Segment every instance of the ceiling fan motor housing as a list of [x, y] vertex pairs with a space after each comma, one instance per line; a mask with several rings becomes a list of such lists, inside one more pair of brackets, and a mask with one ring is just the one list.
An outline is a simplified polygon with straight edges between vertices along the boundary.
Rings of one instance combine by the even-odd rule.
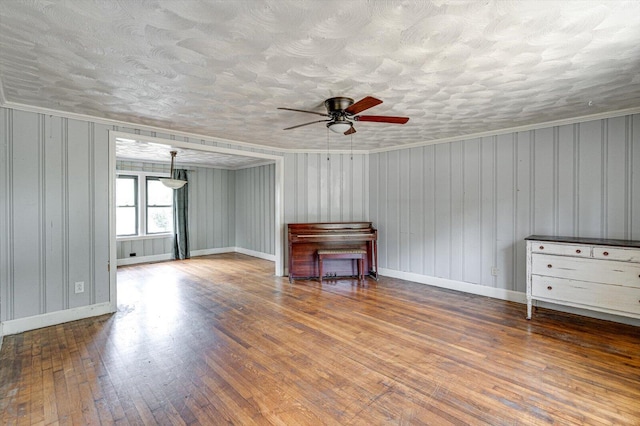
[[344, 110], [350, 106], [353, 105], [354, 101], [352, 98], [344, 97], [334, 97], [327, 99], [324, 103], [326, 108], [329, 114], [334, 115], [340, 115], [344, 114]]

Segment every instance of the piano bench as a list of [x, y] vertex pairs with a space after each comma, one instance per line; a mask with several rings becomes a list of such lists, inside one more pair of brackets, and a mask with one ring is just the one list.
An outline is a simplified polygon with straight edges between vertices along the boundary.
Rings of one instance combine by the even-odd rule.
[[346, 259], [357, 260], [357, 272], [358, 280], [364, 279], [364, 259], [367, 254], [367, 251], [362, 249], [324, 249], [320, 250], [317, 250], [319, 277], [320, 284], [322, 283], [323, 275], [323, 259]]

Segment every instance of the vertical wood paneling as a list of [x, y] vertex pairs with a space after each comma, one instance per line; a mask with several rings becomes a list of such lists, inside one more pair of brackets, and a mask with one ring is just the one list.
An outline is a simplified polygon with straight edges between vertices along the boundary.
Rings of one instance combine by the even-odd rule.
[[496, 219], [496, 228], [494, 232], [496, 236], [496, 266], [500, 271], [496, 281], [496, 287], [514, 290], [514, 285], [516, 281], [514, 261], [516, 256], [516, 184], [516, 151], [515, 135], [501, 135], [496, 137], [496, 163], [495, 167], [496, 185], [495, 201]]
[[[306, 208], [307, 212], [307, 217], [309, 222], [318, 222], [322, 221], [322, 186], [321, 165], [326, 164], [326, 155], [312, 154], [306, 154], [307, 160], [307, 168], [306, 173], [308, 185], [306, 189], [308, 193], [308, 199]], [[286, 222], [295, 223], [301, 223], [304, 219], [299, 216], [288, 216]], [[290, 198], [294, 201], [299, 197], [303, 197], [300, 192], [292, 192]], [[298, 187], [297, 191], [305, 192], [305, 187]], [[288, 168], [285, 165], [285, 174]], [[289, 179], [285, 178], [285, 182]]]
[[300, 155], [294, 157], [291, 163], [294, 168], [293, 173], [294, 179], [290, 180], [293, 187], [292, 191], [287, 193], [292, 195], [296, 193], [300, 195], [291, 203], [294, 209], [293, 214], [296, 217], [300, 217], [303, 221], [307, 220], [308, 191], [303, 190], [307, 187], [306, 163], [308, 159], [308, 155]]
[[526, 266], [525, 262], [526, 246], [523, 239], [527, 236], [533, 233], [534, 217], [533, 203], [534, 189], [533, 168], [534, 156], [534, 136], [532, 131], [528, 132], [521, 132], [516, 134], [516, 191], [515, 236], [514, 273], [516, 283], [515, 290], [524, 292], [524, 285], [526, 274]]
[[[88, 161], [90, 154], [88, 139], [89, 139], [89, 123], [76, 120], [68, 120], [68, 178], [69, 256], [69, 275], [67, 285], [69, 289], [69, 308], [88, 305], [90, 301], [90, 293], [87, 288], [93, 284], [91, 280], [92, 276], [90, 264], [93, 264], [90, 247], [92, 243], [91, 239], [90, 218], [93, 214], [90, 199], [90, 187], [89, 180], [93, 163]], [[85, 281], [85, 292], [76, 294], [74, 290], [74, 282]]]
[[[380, 265], [452, 279], [479, 280], [482, 285], [492, 285], [487, 274], [493, 261], [500, 271], [496, 281], [497, 287], [524, 291], [524, 236], [549, 230], [566, 235], [640, 239], [640, 119], [638, 115], [513, 134], [497, 136], [493, 155], [489, 137], [482, 140], [480, 149], [471, 140], [414, 149], [408, 154], [403, 152], [362, 155], [334, 154], [328, 163], [325, 154], [285, 154], [285, 222], [332, 220], [373, 220], [380, 230]], [[0, 216], [0, 228], [5, 236], [0, 247], [0, 319], [9, 320], [108, 300], [108, 275], [105, 268], [108, 242], [107, 198], [108, 183], [106, 126], [2, 108], [0, 194], [4, 203]], [[190, 215], [196, 224], [192, 240], [207, 249], [206, 228], [221, 231], [215, 243], [223, 244], [240, 235], [242, 213], [229, 214], [247, 195], [238, 190], [242, 179], [238, 172], [220, 171], [202, 179], [201, 173], [195, 173], [189, 190], [204, 196], [217, 184], [223, 189], [219, 199], [190, 197], [204, 215]], [[267, 224], [274, 221], [263, 216], [254, 222], [262, 247], [273, 246]], [[255, 196], [259, 191], [263, 194], [260, 203], [272, 208], [271, 194], [259, 185], [246, 192]], [[136, 241], [120, 245], [118, 254], [145, 249]], [[77, 296], [69, 286], [80, 279], [88, 290]], [[167, 239], [149, 245], [153, 252], [170, 249]], [[474, 259], [469, 247], [479, 239], [480, 258]], [[273, 171], [267, 171], [254, 179], [272, 180]], [[217, 201], [220, 217], [207, 218]], [[146, 170], [153, 166], [131, 163]], [[487, 229], [494, 216], [494, 229]], [[493, 244], [495, 260], [489, 253]], [[478, 277], [478, 260], [482, 271]]]
[[627, 129], [626, 125], [627, 117], [619, 117], [608, 120], [606, 140], [606, 170], [604, 207], [605, 211], [605, 234], [612, 238], [622, 239], [626, 237], [629, 226], [627, 212], [628, 182], [629, 164], [627, 160], [628, 146]]
[[[463, 151], [462, 164], [463, 176], [462, 189], [462, 252], [461, 279], [466, 282], [479, 283], [481, 279], [482, 268], [481, 263], [485, 254], [483, 250], [483, 245], [481, 239], [481, 226], [482, 216], [481, 208], [482, 192], [481, 159], [480, 142], [477, 138], [466, 143], [462, 147]], [[490, 213], [491, 209], [485, 212]]]
[[96, 124], [93, 130], [94, 134], [94, 177], [93, 186], [94, 200], [93, 210], [94, 218], [93, 222], [94, 240], [94, 257], [93, 262], [95, 266], [93, 279], [94, 285], [92, 289], [94, 296], [93, 303], [100, 303], [109, 301], [109, 277], [106, 273], [109, 260], [109, 246], [100, 242], [109, 241], [109, 169], [106, 161], [109, 151], [109, 143], [108, 126]]
[[398, 163], [397, 168], [401, 164], [407, 165], [399, 175], [399, 180], [397, 184], [397, 192], [399, 196], [399, 200], [398, 205], [399, 209], [398, 216], [398, 224], [400, 235], [398, 255], [399, 257], [399, 266], [402, 271], [410, 271], [410, 262], [411, 252], [410, 247], [411, 243], [410, 236], [411, 197], [412, 173], [410, 151], [408, 150], [398, 151], [399, 155], [397, 159]]
[[[236, 221], [236, 245], [242, 248], [271, 255], [275, 254], [275, 163], [236, 171], [236, 193], [235, 197], [236, 203], [235, 209], [238, 213]], [[296, 204], [292, 201], [291, 206]], [[291, 172], [296, 174], [295, 170]]]
[[45, 150], [44, 154], [46, 167], [45, 172], [45, 206], [46, 248], [45, 252], [46, 260], [45, 286], [50, 291], [46, 291], [46, 309], [54, 311], [64, 309], [64, 301], [62, 292], [56, 290], [61, 282], [65, 281], [63, 266], [64, 262], [63, 253], [65, 248], [63, 244], [64, 238], [63, 234], [65, 214], [64, 198], [65, 184], [63, 173], [63, 158], [66, 154], [63, 148], [62, 137], [62, 119], [58, 117], [45, 116]]
[[424, 198], [425, 192], [424, 188], [427, 183], [425, 179], [424, 147], [410, 149], [406, 151], [409, 158], [409, 165], [410, 175], [406, 187], [409, 205], [407, 210], [408, 218], [408, 222], [406, 231], [409, 236], [406, 259], [408, 263], [405, 270], [409, 271], [421, 269], [422, 263], [424, 256], [424, 224], [423, 215], [427, 212], [423, 212], [425, 203]]
[[15, 111], [14, 115], [13, 164], [11, 181], [14, 186], [12, 191], [13, 195], [12, 213], [13, 223], [13, 245], [12, 249], [13, 265], [13, 280], [12, 284], [13, 302], [13, 314], [18, 317], [32, 316], [40, 313], [41, 284], [40, 229], [41, 178], [39, 164], [39, 158], [41, 154], [41, 147], [39, 136], [38, 116], [30, 113]]
[[392, 195], [388, 191], [388, 186], [387, 177], [389, 174], [388, 161], [389, 157], [389, 153], [386, 152], [379, 155], [378, 170], [376, 176], [378, 183], [378, 191], [380, 203], [378, 209], [378, 220], [377, 224], [379, 232], [379, 242], [378, 246], [379, 252], [379, 259], [384, 259], [384, 263], [382, 265], [388, 264], [389, 248], [389, 235], [393, 234], [394, 230], [390, 228], [387, 209]]
[[554, 183], [555, 171], [554, 140], [552, 128], [537, 130], [532, 132], [533, 138], [533, 186], [534, 189], [532, 194], [533, 204], [533, 228], [542, 234], [550, 235], [554, 233], [555, 193], [555, 181]]
[[[640, 239], [640, 172], [640, 119], [638, 115], [483, 138], [371, 155], [371, 183], [370, 212], [384, 234], [380, 238], [380, 267], [525, 292], [525, 238], [532, 233]], [[416, 231], [422, 238], [405, 238]], [[494, 266], [498, 276], [491, 275]]]
[[[477, 199], [478, 204], [479, 226], [477, 242], [481, 255], [478, 259], [480, 275], [474, 283], [486, 285], [496, 286], [497, 277], [492, 276], [492, 267], [496, 267], [499, 271], [498, 275], [505, 273], [500, 269], [496, 262], [497, 242], [496, 234], [497, 230], [497, 198], [496, 193], [497, 189], [496, 172], [496, 137], [488, 137], [480, 140], [480, 161], [478, 165], [478, 176], [480, 188]], [[473, 247], [469, 248], [465, 245], [466, 250], [471, 250], [468, 256], [473, 256]]]
[[579, 169], [578, 173], [579, 189], [579, 200], [578, 204], [579, 218], [578, 235], [588, 237], [604, 237], [602, 216], [603, 198], [603, 174], [602, 165], [604, 140], [603, 142], [602, 121], [593, 121], [580, 124], [579, 137]]
[[351, 208], [348, 216], [345, 216], [345, 220], [352, 221], [363, 220], [369, 216], [365, 213], [368, 209], [368, 199], [367, 194], [369, 194], [369, 176], [366, 167], [365, 156], [361, 155], [353, 155], [351, 161], [351, 178], [349, 183], [351, 195]]
[[12, 316], [13, 312], [9, 309], [13, 301], [12, 289], [13, 285], [13, 259], [12, 255], [13, 239], [13, 219], [12, 215], [13, 209], [12, 190], [13, 186], [12, 179], [13, 174], [12, 165], [13, 114], [12, 110], [0, 108], [0, 166], [0, 210], [0, 232], [3, 236], [0, 240], [0, 321], [4, 321]]
[[[368, 182], [369, 178], [368, 156], [360, 154], [353, 154], [353, 161], [350, 154], [307, 153], [285, 155], [284, 168], [285, 201], [284, 213], [285, 223], [298, 223], [332, 221], [361, 221], [368, 220], [369, 214]], [[271, 174], [275, 173], [272, 169]]]
[[558, 221], [557, 226], [558, 235], [575, 236], [576, 227], [575, 220], [575, 203], [577, 171], [576, 164], [577, 164], [576, 153], [577, 144], [575, 138], [574, 125], [559, 126], [558, 133], [558, 147], [557, 156], [558, 172], [557, 191], [558, 195], [557, 212]]
[[236, 213], [237, 215], [236, 206], [236, 172], [227, 174], [228, 184], [228, 197], [226, 201], [227, 205], [225, 217], [228, 219], [227, 228], [229, 233], [228, 237], [227, 246], [232, 247], [236, 246]]
[[451, 144], [444, 144], [435, 146], [435, 174], [434, 178], [435, 182], [435, 202], [434, 206], [435, 212], [435, 245], [436, 249], [435, 260], [435, 276], [445, 278], [450, 277], [450, 264], [452, 232], [452, 225], [451, 218], [452, 214], [451, 195]]
[[451, 240], [449, 257], [450, 271], [450, 278], [456, 280], [463, 280], [464, 258], [464, 247], [463, 243], [464, 233], [464, 195], [463, 190], [465, 169], [464, 168], [464, 144], [461, 142], [455, 142], [451, 144], [450, 157], [450, 207], [451, 221], [450, 236]]
[[629, 167], [629, 180], [630, 182], [627, 199], [630, 206], [629, 214], [630, 220], [630, 227], [627, 233], [631, 239], [640, 240], [640, 115], [634, 115], [630, 121], [631, 126], [627, 131], [631, 142], [628, 153], [631, 163]]
[[436, 190], [436, 178], [435, 180], [436, 165], [435, 146], [431, 145], [423, 148], [424, 179], [425, 179], [423, 203], [423, 210], [424, 237], [423, 239], [424, 249], [422, 273], [426, 275], [435, 275], [435, 263], [437, 247], [436, 246], [436, 212], [435, 208], [436, 202], [435, 198]]
[[400, 156], [398, 151], [393, 151], [388, 153], [387, 169], [397, 171], [387, 175], [386, 184], [386, 192], [389, 200], [386, 205], [386, 227], [385, 225], [387, 252], [387, 261], [390, 268], [400, 270], [400, 244], [402, 236], [401, 233], [401, 216], [400, 218], [401, 207], [400, 176], [405, 170], [399, 167]]

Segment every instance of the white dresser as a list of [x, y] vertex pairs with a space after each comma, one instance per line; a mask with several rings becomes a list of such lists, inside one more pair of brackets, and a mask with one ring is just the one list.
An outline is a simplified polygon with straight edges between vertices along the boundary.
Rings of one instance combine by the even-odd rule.
[[563, 237], [533, 235], [526, 238], [527, 250], [527, 319], [531, 318], [533, 300], [542, 301], [635, 318], [640, 318], [640, 241]]

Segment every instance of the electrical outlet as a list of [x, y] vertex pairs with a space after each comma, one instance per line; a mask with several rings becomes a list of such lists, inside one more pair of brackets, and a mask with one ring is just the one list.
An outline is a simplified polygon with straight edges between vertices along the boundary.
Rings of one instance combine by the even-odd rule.
[[491, 275], [494, 276], [498, 276], [499, 274], [499, 269], [496, 267], [492, 267], [491, 270]]
[[76, 294], [85, 292], [84, 291], [84, 282], [82, 281], [80, 282], [75, 282], [75, 292]]

